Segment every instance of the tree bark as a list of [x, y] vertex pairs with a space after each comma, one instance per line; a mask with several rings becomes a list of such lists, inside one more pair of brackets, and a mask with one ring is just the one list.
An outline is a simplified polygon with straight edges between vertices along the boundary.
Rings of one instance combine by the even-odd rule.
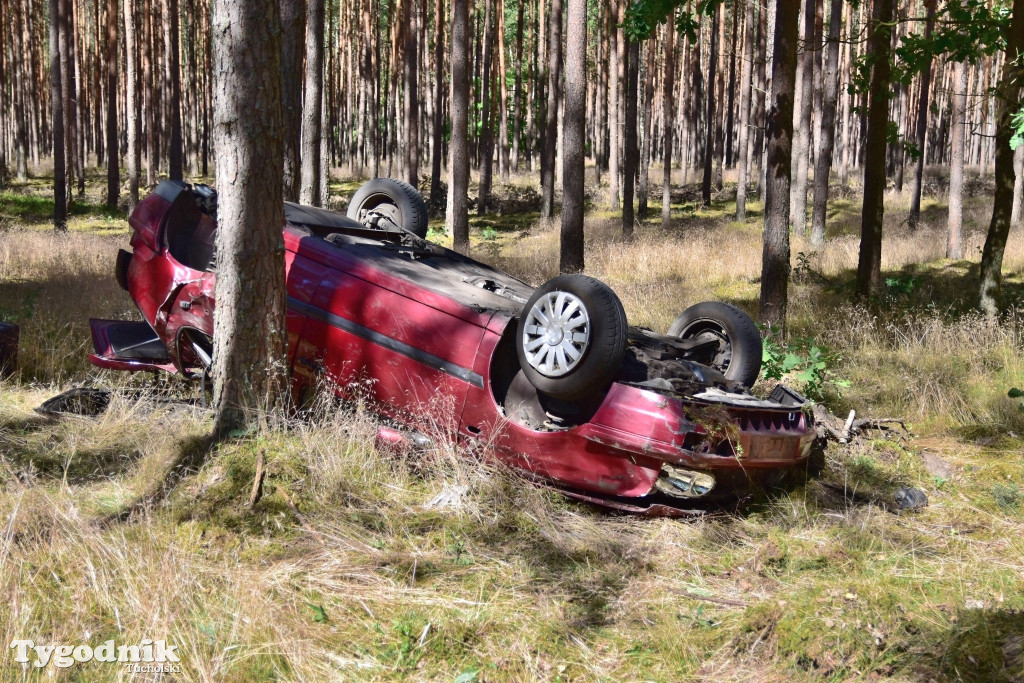
[[164, 61], [165, 73], [165, 88], [168, 99], [170, 134], [168, 153], [169, 175], [170, 180], [183, 180], [183, 149], [181, 107], [181, 83], [179, 45], [179, 9], [178, 0], [165, 0], [163, 7], [165, 14], [164, 21], [166, 34], [164, 43], [165, 51]]
[[815, 0], [804, 0], [803, 40], [800, 57], [801, 83], [802, 83], [798, 114], [800, 119], [794, 125], [798, 127], [794, 139], [794, 149], [793, 154], [796, 167], [792, 192], [791, 221], [796, 234], [807, 235], [806, 212], [808, 172], [811, 138], [811, 118], [813, 98], [813, 42], [815, 7]]
[[673, 137], [675, 60], [674, 53], [674, 39], [675, 33], [674, 10], [668, 14], [665, 31], [663, 86], [663, 120], [662, 124], [663, 132], [663, 171], [662, 194], [662, 226], [664, 230], [668, 228], [671, 216], [671, 170]]
[[275, 0], [213, 0], [214, 142], [218, 188], [218, 228], [216, 234], [218, 269], [215, 290], [217, 309], [214, 330], [214, 378], [215, 432], [220, 438], [256, 422], [260, 410], [273, 410], [283, 405], [287, 379], [285, 355], [287, 339], [284, 269], [282, 172], [283, 168], [279, 8]]
[[[301, 133], [301, 177], [300, 200], [303, 205], [321, 206], [323, 199], [320, 195], [321, 184], [320, 139], [322, 127], [321, 114], [322, 104], [324, 41], [324, 25], [325, 15], [324, 0], [308, 0], [305, 39], [305, 81]], [[375, 120], [371, 118], [371, 126], [375, 126]]]
[[62, 72], [60, 55], [61, 51], [60, 28], [63, 23], [62, 14], [67, 11], [66, 0], [49, 0], [49, 44], [51, 121], [54, 169], [54, 213], [53, 222], [55, 231], [67, 232], [67, 180], [65, 158], [65, 149]]
[[748, 177], [748, 168], [751, 151], [749, 141], [752, 137], [750, 125], [752, 72], [754, 57], [753, 29], [754, 17], [753, 12], [754, 2], [746, 2], [745, 6], [742, 50], [743, 56], [741, 67], [740, 99], [738, 141], [739, 141], [737, 172], [736, 221], [743, 222], [746, 217], [746, 201]]
[[441, 203], [441, 181], [444, 135], [444, 117], [443, 113], [444, 79], [444, 0], [435, 0], [435, 19], [434, 72], [435, 80], [432, 142], [431, 175], [430, 201], [431, 207], [439, 207]]
[[498, 72], [497, 85], [500, 98], [500, 108], [498, 144], [499, 171], [502, 182], [507, 184], [509, 180], [508, 108], [507, 93], [507, 78], [505, 52], [505, 26], [503, 1], [499, 1], [497, 7], [498, 11], [497, 24]]
[[646, 41], [646, 58], [644, 80], [643, 120], [643, 130], [639, 164], [638, 215], [643, 220], [648, 214], [649, 182], [649, 173], [650, 161], [653, 147], [651, 138], [653, 130], [652, 122], [653, 114], [654, 76], [656, 65], [656, 34], [652, 34]]
[[117, 0], [107, 0], [106, 57], [106, 141], [107, 163], [107, 187], [106, 206], [111, 209], [116, 209], [119, 197], [120, 184], [119, 155], [117, 129], [117, 71], [118, 63]]
[[525, 0], [519, 0], [518, 5], [516, 36], [515, 75], [514, 82], [513, 127], [512, 152], [511, 165], [515, 172], [519, 173], [520, 163], [520, 140], [522, 133], [522, 101], [523, 67], [524, 8], [526, 4]]
[[554, 182], [558, 124], [558, 113], [561, 96], [561, 46], [562, 0], [552, 0], [549, 21], [549, 37], [547, 46], [548, 58], [548, 76], [546, 118], [546, 127], [541, 160], [542, 199], [541, 216], [545, 218], [552, 218], [554, 210]]
[[564, 116], [563, 125], [563, 168], [562, 172], [563, 202], [560, 241], [560, 273], [581, 272], [584, 268], [584, 169], [586, 101], [587, 82], [586, 77], [586, 39], [587, 23], [586, 0], [568, 0], [567, 11]]
[[280, 0], [282, 39], [281, 74], [282, 78], [283, 142], [283, 196], [286, 201], [298, 201], [301, 178], [301, 159], [300, 154], [302, 119], [303, 62], [305, 49], [305, 0]]
[[628, 41], [627, 62], [627, 75], [625, 95], [624, 150], [622, 226], [624, 238], [632, 239], [635, 218], [633, 202], [638, 159], [637, 128], [637, 93], [639, 74], [639, 60], [640, 56], [639, 41], [629, 41], [624, 32], [623, 38]]
[[864, 194], [862, 215], [861, 238], [857, 276], [857, 293], [861, 296], [868, 296], [879, 288], [884, 204], [886, 152], [890, 79], [890, 43], [893, 14], [893, 0], [874, 0], [874, 9], [868, 32], [868, 50], [875, 60], [871, 75], [864, 169]]
[[840, 28], [843, 0], [831, 0], [826, 62], [824, 77], [822, 107], [820, 118], [820, 144], [815, 166], [811, 244], [816, 247], [824, 244], [827, 206], [830, 175], [833, 158], [835, 134], [835, 121], [838, 93]]
[[711, 187], [715, 142], [714, 137], [717, 123], [715, 113], [715, 86], [718, 45], [718, 27], [720, 8], [716, 4], [710, 27], [711, 38], [708, 62], [708, 72], [706, 100], [706, 129], [702, 185], [702, 202], [704, 206], [709, 206], [711, 199]]
[[731, 168], [735, 160], [734, 153], [734, 122], [736, 75], [737, 45], [740, 16], [737, 4], [734, 0], [733, 6], [731, 42], [729, 61], [729, 70], [727, 95], [726, 118], [725, 166]]
[[403, 0], [403, 15], [405, 24], [403, 58], [404, 93], [403, 108], [404, 134], [404, 166], [406, 175], [405, 180], [414, 187], [418, 187], [419, 173], [419, 115], [417, 58], [418, 54], [418, 41], [417, 14], [414, 0]]
[[608, 208], [613, 211], [619, 209], [619, 181], [621, 160], [620, 151], [620, 109], [619, 94], [622, 81], [621, 77], [623, 54], [623, 31], [617, 26], [620, 22], [621, 0], [610, 0], [608, 4], [609, 61], [608, 98], [608, 123], [609, 137], [608, 160]]
[[477, 211], [478, 215], [485, 215], [490, 197], [493, 166], [493, 112], [491, 92], [493, 84], [493, 52], [492, 48], [494, 33], [493, 28], [494, 20], [492, 8], [496, 0], [484, 0], [484, 15], [482, 33], [483, 53], [481, 79], [481, 102], [480, 163], [479, 189]]
[[[911, 187], [910, 210], [908, 218], [908, 225], [911, 230], [916, 230], [919, 224], [923, 177], [923, 172], [927, 142], [927, 133], [932, 61], [930, 56], [921, 74], [921, 87], [918, 102], [916, 140], [918, 155], [915, 161], [914, 174]], [[936, 7], [936, 0], [924, 0], [926, 9], [926, 23], [924, 37], [925, 41], [930, 40], [933, 30]]]
[[468, 65], [469, 39], [469, 0], [452, 0], [452, 28], [450, 60], [452, 72], [450, 101], [451, 105], [451, 123], [452, 127], [450, 149], [448, 205], [446, 222], [453, 236], [455, 250], [465, 254], [469, 252], [468, 199], [469, 164], [468, 121], [469, 99]]
[[967, 82], [967, 70], [964, 62], [957, 62], [955, 68], [955, 73], [953, 81], [954, 92], [952, 97], [951, 150], [949, 182], [947, 233], [946, 258], [959, 259], [963, 257], [962, 240], [962, 194], [964, 177], [966, 120]]
[[1012, 211], [1014, 179], [1014, 152], [1010, 149], [1009, 142], [1013, 132], [1012, 116], [1019, 109], [1019, 97], [1024, 74], [1020, 58], [1024, 50], [1024, 0], [1014, 0], [1005, 56], [1002, 67], [1002, 76], [996, 90], [997, 123], [995, 145], [995, 167], [994, 171], [995, 191], [992, 216], [982, 255], [980, 277], [979, 307], [985, 314], [993, 316], [998, 313], [1001, 296], [1001, 267], [1010, 225], [1010, 215]]
[[141, 158], [139, 107], [139, 95], [137, 71], [136, 24], [135, 0], [124, 0], [123, 22], [125, 34], [125, 113], [127, 121], [127, 158], [129, 193], [129, 213], [139, 202]]
[[788, 302], [788, 280], [790, 271], [789, 208], [792, 155], [793, 119], [799, 13], [800, 0], [778, 0], [776, 4], [772, 58], [772, 81], [770, 103], [766, 116], [767, 142], [765, 192], [765, 214], [760, 301], [760, 319], [763, 324], [776, 326], [784, 337]]

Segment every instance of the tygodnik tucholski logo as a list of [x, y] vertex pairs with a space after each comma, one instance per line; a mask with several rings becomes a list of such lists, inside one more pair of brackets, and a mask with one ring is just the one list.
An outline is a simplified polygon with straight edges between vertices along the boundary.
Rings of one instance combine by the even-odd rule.
[[176, 645], [168, 645], [165, 640], [143, 639], [139, 644], [117, 645], [114, 640], [108, 640], [94, 648], [89, 645], [36, 645], [33, 640], [17, 639], [10, 642], [9, 649], [15, 649], [14, 661], [24, 665], [29, 663], [38, 668], [44, 668], [50, 664], [59, 668], [66, 668], [78, 664], [92, 661], [124, 664], [128, 673], [181, 673], [181, 667]]

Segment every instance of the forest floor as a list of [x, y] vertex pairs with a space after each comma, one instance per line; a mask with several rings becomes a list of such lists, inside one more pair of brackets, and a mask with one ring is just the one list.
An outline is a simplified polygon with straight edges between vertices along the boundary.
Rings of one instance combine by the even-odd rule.
[[[135, 317], [135, 305], [112, 278], [114, 254], [128, 242], [125, 215], [104, 210], [92, 190], [77, 204], [65, 237], [48, 230], [47, 178], [0, 192], [0, 317], [21, 325], [21, 371], [0, 385], [0, 615], [0, 640], [76, 645], [164, 638], [178, 647], [185, 680], [682, 680], [905, 679], [1024, 680], [1024, 406], [1006, 393], [1024, 382], [1024, 234], [1012, 233], [1004, 267], [1010, 311], [998, 322], [973, 313], [980, 249], [992, 204], [982, 182], [965, 202], [966, 259], [945, 260], [945, 200], [927, 195], [921, 229], [905, 229], [906, 195], [888, 197], [883, 258], [886, 291], [874, 301], [852, 304], [860, 215], [856, 191], [837, 187], [830, 206], [827, 245], [818, 252], [794, 238], [789, 341], [769, 340], [769, 356], [777, 363], [790, 352], [798, 362], [786, 380], [840, 414], [904, 418], [912, 436], [878, 434], [826, 450], [820, 474], [794, 489], [687, 522], [613, 515], [565, 499], [442, 443], [431, 454], [375, 451], [373, 418], [357, 408], [341, 413], [327, 405], [309, 418], [209, 448], [210, 415], [195, 404], [193, 386], [96, 370], [87, 363], [89, 317]], [[618, 291], [631, 322], [663, 332], [677, 313], [698, 300], [719, 299], [756, 313], [761, 250], [761, 206], [752, 202], [746, 222], [734, 222], [728, 187], [708, 209], [700, 208], [689, 185], [674, 198], [671, 225], [661, 229], [659, 200], [631, 242], [621, 238], [617, 212], [604, 211], [604, 190], [593, 188], [587, 222], [587, 271]], [[536, 284], [556, 273], [558, 226], [530, 210], [529, 179], [515, 179], [497, 191], [508, 211], [473, 219], [473, 254]], [[43, 418], [32, 409], [64, 389], [84, 384], [118, 390], [100, 417]], [[114, 680], [129, 677], [116, 665], [94, 662], [46, 672], [71, 680]], [[164, 482], [169, 464], [185, 456], [202, 465], [176, 480], [158, 505], [136, 506]], [[905, 484], [927, 492], [929, 507], [896, 515], [892, 493]], [[467, 487], [462, 506], [441, 511], [426, 504], [439, 492]], [[8, 649], [0, 660], [0, 680], [24, 680]], [[261, 498], [249, 506], [258, 460], [266, 462]], [[332, 194], [343, 197], [359, 183], [336, 182]]]

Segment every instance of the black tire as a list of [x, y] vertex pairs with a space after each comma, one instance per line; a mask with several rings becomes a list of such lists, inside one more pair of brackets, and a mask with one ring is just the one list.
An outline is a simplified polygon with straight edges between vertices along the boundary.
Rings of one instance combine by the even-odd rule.
[[729, 304], [718, 302], [703, 302], [691, 306], [678, 316], [669, 329], [668, 334], [682, 339], [713, 338], [720, 342], [713, 356], [709, 354], [705, 364], [720, 371], [728, 379], [736, 381], [749, 388], [755, 383], [760, 371], [762, 360], [762, 343], [760, 335], [754, 322], [743, 310]]
[[364, 183], [352, 197], [346, 213], [347, 217], [364, 223], [366, 212], [376, 210], [418, 237], [425, 238], [428, 230], [428, 216], [425, 202], [421, 194], [412, 186], [404, 181], [388, 178], [375, 178]]
[[[542, 393], [561, 401], [576, 401], [593, 396], [606, 388], [620, 368], [627, 345], [627, 321], [621, 302], [608, 285], [588, 276], [573, 274], [555, 277], [538, 288], [526, 304], [519, 319], [516, 346], [519, 362], [527, 378]], [[548, 326], [538, 325], [545, 310], [555, 314]], [[570, 356], [574, 353], [579, 353], [574, 361]]]

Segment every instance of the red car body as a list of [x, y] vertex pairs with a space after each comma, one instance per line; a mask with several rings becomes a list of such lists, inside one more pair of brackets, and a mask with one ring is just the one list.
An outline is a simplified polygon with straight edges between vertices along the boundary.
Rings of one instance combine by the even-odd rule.
[[[623, 372], [601, 395], [575, 405], [555, 405], [533, 390], [519, 369], [513, 345], [517, 318], [533, 288], [500, 271], [440, 247], [403, 245], [401, 233], [371, 229], [331, 212], [288, 204], [283, 232], [286, 255], [288, 357], [296, 400], [317, 386], [328, 385], [340, 396], [365, 395], [380, 414], [411, 428], [440, 430], [468, 446], [486, 443], [500, 459], [548, 481], [577, 497], [636, 512], [669, 513], [701, 496], [668, 496], [658, 480], [684, 472], [713, 477], [714, 495], [734, 495], [752, 480], [773, 480], [805, 461], [812, 437], [798, 400], [758, 400], [735, 387], [721, 389], [720, 374], [691, 362], [687, 367], [705, 382], [686, 394]], [[89, 359], [99, 367], [120, 370], [156, 370], [192, 374], [202, 369], [204, 341], [212, 337], [214, 307], [213, 218], [198, 211], [188, 186], [164, 182], [138, 205], [130, 217], [132, 253], [120, 252], [117, 277], [136, 303], [146, 322], [91, 320], [95, 352]], [[665, 337], [631, 327], [630, 345], [639, 359]]]

